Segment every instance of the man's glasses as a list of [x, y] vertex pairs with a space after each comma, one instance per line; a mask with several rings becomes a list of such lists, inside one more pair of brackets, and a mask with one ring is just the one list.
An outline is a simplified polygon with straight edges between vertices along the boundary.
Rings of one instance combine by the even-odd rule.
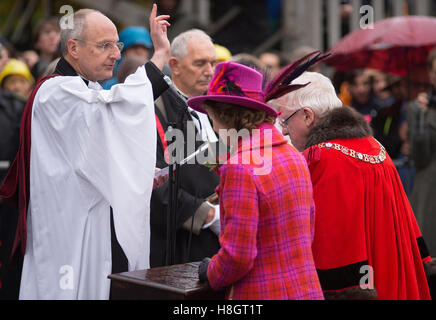
[[302, 109], [301, 108], [297, 110], [293, 113], [287, 118], [285, 120], [281, 120], [280, 123], [280, 124], [282, 127], [286, 127], [287, 126], [287, 122]]
[[85, 40], [81, 39], [75, 39], [73, 40], [81, 41], [86, 43], [90, 43], [95, 45], [96, 47], [105, 52], [111, 52], [117, 48], [120, 52], [122, 51], [124, 47], [124, 43], [122, 42], [112, 42], [98, 43]]

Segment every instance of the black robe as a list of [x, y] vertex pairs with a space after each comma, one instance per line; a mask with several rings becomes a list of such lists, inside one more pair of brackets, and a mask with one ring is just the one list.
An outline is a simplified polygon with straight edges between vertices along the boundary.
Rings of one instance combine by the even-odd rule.
[[[177, 207], [176, 220], [176, 250], [175, 264], [197, 261], [201, 261], [205, 257], [210, 257], [219, 251], [218, 237], [209, 229], [204, 229], [197, 235], [186, 228], [186, 222], [189, 218], [194, 216], [197, 210], [207, 197], [212, 195], [219, 183], [219, 176], [208, 168], [199, 164], [187, 164], [180, 167], [180, 188]], [[166, 238], [169, 191], [168, 182], [163, 186], [153, 191], [151, 202], [151, 234], [150, 263], [152, 267], [163, 266], [166, 261]], [[164, 131], [167, 131], [169, 122], [174, 124], [177, 120], [179, 107], [172, 95], [167, 90], [161, 97], [166, 115], [164, 116], [160, 109], [156, 107], [155, 110]], [[158, 133], [157, 150], [157, 168], [163, 168], [169, 165], [165, 161], [163, 144]], [[184, 127], [185, 147], [187, 144], [187, 125], [195, 125], [186, 115], [183, 122]], [[196, 140], [195, 145], [196, 150], [204, 143]], [[221, 145], [219, 150], [223, 150]]]
[[[17, 299], [20, 283], [22, 259], [12, 266], [9, 262], [9, 257], [11, 253], [16, 229], [18, 214], [17, 209], [11, 206], [5, 201], [0, 201], [0, 300], [6, 300]], [[9, 162], [9, 166], [12, 163], [17, 152], [19, 144], [20, 122], [25, 103], [11, 93], [6, 91], [0, 90], [0, 161]], [[6, 167], [0, 170], [0, 183], [5, 178], [7, 171]]]

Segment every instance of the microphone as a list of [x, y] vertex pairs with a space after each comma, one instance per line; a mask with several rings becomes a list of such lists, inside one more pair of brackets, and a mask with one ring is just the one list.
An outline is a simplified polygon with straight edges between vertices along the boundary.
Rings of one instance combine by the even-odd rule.
[[189, 115], [188, 108], [186, 102], [188, 98], [179, 91], [174, 84], [171, 79], [171, 78], [166, 75], [165, 74], [164, 79], [168, 86], [168, 90], [172, 96], [176, 101], [178, 106], [183, 110], [183, 112]]
[[168, 90], [174, 94], [174, 95], [183, 100], [183, 102], [186, 102], [187, 98], [187, 97], [180, 92], [176, 87], [169, 76], [165, 75], [164, 78], [165, 82], [167, 83], [169, 87]]

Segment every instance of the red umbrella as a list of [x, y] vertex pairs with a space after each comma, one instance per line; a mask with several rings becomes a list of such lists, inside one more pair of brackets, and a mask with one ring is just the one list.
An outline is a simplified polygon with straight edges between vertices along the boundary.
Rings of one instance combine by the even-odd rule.
[[436, 45], [436, 18], [421, 16], [404, 16], [402, 17], [388, 18], [375, 23], [373, 29], [361, 29], [351, 33], [338, 42], [330, 51], [334, 55], [325, 62], [341, 71], [362, 68], [372, 68], [399, 75], [404, 76], [408, 74], [411, 68], [418, 65], [425, 65], [428, 54]]

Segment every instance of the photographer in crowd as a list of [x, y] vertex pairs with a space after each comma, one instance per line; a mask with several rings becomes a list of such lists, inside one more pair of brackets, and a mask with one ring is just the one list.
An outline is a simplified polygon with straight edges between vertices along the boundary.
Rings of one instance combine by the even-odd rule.
[[409, 127], [408, 137], [410, 145], [410, 155], [414, 162], [416, 171], [414, 186], [410, 197], [410, 201], [416, 216], [418, 223], [425, 238], [431, 255], [436, 255], [436, 199], [434, 196], [434, 189], [436, 186], [436, 50], [433, 50], [428, 57], [428, 67], [431, 85], [430, 92], [419, 94], [417, 100], [410, 104], [407, 115]]

